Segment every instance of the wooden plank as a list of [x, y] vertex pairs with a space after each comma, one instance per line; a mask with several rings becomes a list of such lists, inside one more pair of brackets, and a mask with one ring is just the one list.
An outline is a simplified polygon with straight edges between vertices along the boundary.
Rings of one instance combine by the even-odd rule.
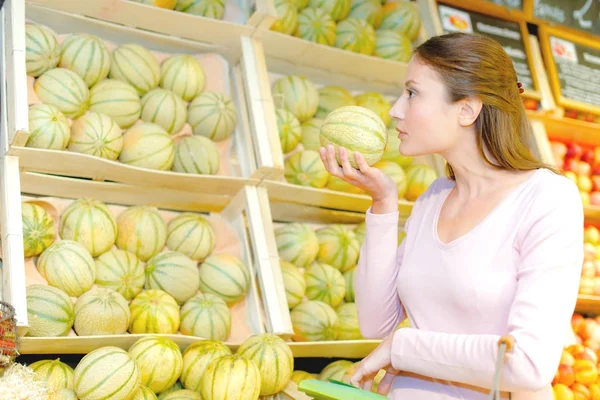
[[380, 340], [362, 340], [358, 341], [349, 340], [345, 341], [334, 341], [312, 342], [292, 342], [288, 343], [295, 357], [300, 358], [313, 358], [311, 357], [328, 358], [362, 359], [372, 352], [381, 342]]
[[528, 112], [528, 116], [530, 120], [540, 120], [544, 125], [549, 139], [553, 140], [572, 141], [582, 145], [596, 146], [600, 146], [600, 124], [597, 124], [571, 118], [561, 118], [556, 116], [532, 112]]
[[586, 223], [597, 224], [595, 225], [600, 225], [600, 206], [594, 205], [584, 205], [584, 218]]
[[271, 212], [273, 221], [284, 222], [326, 223], [338, 223], [357, 224], [363, 222], [365, 217], [365, 213], [334, 210], [314, 206], [271, 200]]
[[596, 315], [600, 315], [600, 296], [587, 295], [583, 295], [579, 294], [578, 298], [575, 311], [581, 313], [591, 314]]
[[534, 35], [528, 35], [529, 43], [529, 53], [531, 60], [537, 79], [538, 88], [540, 95], [541, 110], [556, 110], [556, 105], [545, 67], [538, 38]]

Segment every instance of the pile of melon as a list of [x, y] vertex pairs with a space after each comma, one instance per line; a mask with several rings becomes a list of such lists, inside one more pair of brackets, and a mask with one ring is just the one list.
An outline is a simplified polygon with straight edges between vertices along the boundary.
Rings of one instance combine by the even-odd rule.
[[252, 278], [249, 267], [236, 255], [215, 251], [216, 235], [210, 218], [197, 213], [182, 213], [168, 220], [155, 208], [147, 206], [132, 206], [115, 215], [107, 205], [98, 200], [83, 198], [72, 202], [55, 218], [37, 201], [22, 202], [22, 213], [24, 254], [34, 273], [29, 273], [26, 293], [29, 327], [28, 336], [36, 337], [83, 336], [125, 334], [181, 334], [217, 340], [227, 340], [232, 332], [232, 313], [237, 304], [243, 309]]
[[275, 7], [278, 18], [271, 28], [271, 30], [301, 38], [305, 40], [362, 54], [375, 56], [395, 61], [408, 62], [412, 52], [412, 44], [418, 37], [421, 26], [420, 10], [414, 1], [402, 0], [388, 2], [384, 0], [275, 0]]
[[166, 9], [173, 10], [199, 16], [222, 20], [223, 18], [224, 20], [226, 4], [225, 0], [128, 0], [133, 2], [140, 3]]
[[277, 126], [282, 152], [286, 155], [285, 168], [285, 177], [288, 182], [299, 185], [357, 194], [364, 194], [361, 190], [328, 173], [320, 158], [318, 151], [323, 144], [322, 136], [334, 136], [333, 130], [337, 123], [353, 123], [353, 129], [367, 132], [378, 142], [373, 146], [367, 142], [359, 143], [348, 141], [338, 137], [337, 142], [345, 146], [351, 153], [358, 151], [367, 159], [371, 151], [374, 161], [373, 166], [382, 170], [396, 182], [398, 189], [398, 198], [414, 201], [422, 194], [437, 177], [436, 171], [428, 165], [413, 162], [413, 158], [404, 156], [399, 152], [400, 140], [393, 121], [389, 114], [392, 105], [384, 95], [374, 92], [361, 93], [355, 96], [346, 89], [338, 86], [326, 86], [319, 88], [305, 76], [291, 75], [277, 79], [273, 84], [272, 94], [276, 109]]
[[26, 58], [27, 74], [35, 80], [30, 98], [28, 147], [76, 152], [143, 168], [197, 174], [218, 174], [221, 164], [219, 145], [230, 138], [236, 129], [238, 114], [232, 99], [220, 92], [206, 90], [207, 78], [204, 67], [197, 58], [186, 54], [170, 54], [160, 62], [157, 55], [141, 45], [131, 43], [115, 46], [93, 35], [82, 33], [74, 33], [61, 38], [46, 26], [26, 23]]

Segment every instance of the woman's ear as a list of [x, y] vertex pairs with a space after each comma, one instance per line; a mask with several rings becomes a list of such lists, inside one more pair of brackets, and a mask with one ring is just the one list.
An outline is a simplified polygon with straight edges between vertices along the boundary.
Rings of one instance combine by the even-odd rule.
[[480, 99], [474, 97], [470, 97], [464, 99], [459, 102], [459, 124], [464, 127], [473, 125], [476, 121], [481, 111], [483, 105]]

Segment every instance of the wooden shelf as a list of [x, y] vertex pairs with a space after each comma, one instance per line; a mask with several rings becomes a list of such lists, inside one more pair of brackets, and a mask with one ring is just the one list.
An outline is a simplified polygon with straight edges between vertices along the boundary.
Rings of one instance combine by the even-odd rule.
[[586, 223], [589, 223], [600, 224], [600, 206], [596, 205], [588, 205], [584, 206], [584, 215]]
[[593, 314], [600, 315], [600, 296], [587, 295], [583, 295], [579, 294], [576, 308], [576, 312]]
[[541, 121], [544, 125], [549, 139], [571, 142], [575, 142], [582, 145], [596, 146], [600, 146], [600, 124], [598, 124], [570, 118], [563, 118], [552, 115], [546, 115], [533, 112], [526, 113], [530, 119]]

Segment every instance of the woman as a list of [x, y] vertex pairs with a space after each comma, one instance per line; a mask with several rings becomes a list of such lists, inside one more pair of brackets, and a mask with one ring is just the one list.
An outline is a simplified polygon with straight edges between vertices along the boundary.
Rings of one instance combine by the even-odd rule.
[[[512, 335], [515, 345], [505, 360], [501, 387], [503, 399], [553, 399], [550, 383], [558, 366], [567, 327], [575, 305], [583, 258], [583, 216], [581, 199], [575, 185], [537, 160], [528, 146], [530, 133], [512, 61], [498, 43], [481, 35], [451, 34], [432, 38], [418, 48], [408, 66], [405, 91], [390, 111], [401, 139], [400, 152], [408, 157], [436, 153], [448, 161], [448, 177], [437, 179], [417, 201], [405, 226], [407, 236], [397, 249], [398, 219], [396, 184], [379, 170], [368, 166], [360, 154], [350, 154], [343, 148], [338, 149], [342, 166], [337, 166], [334, 147], [320, 148], [321, 157], [329, 172], [366, 191], [374, 200], [366, 215], [367, 232], [355, 279], [355, 293], [361, 332], [365, 338], [386, 340], [362, 362], [350, 382], [368, 390], [380, 368], [388, 371], [378, 389], [393, 399], [487, 399], [492, 384], [500, 336]], [[407, 317], [412, 328], [395, 329]], [[347, 160], [354, 156], [360, 169], [353, 169]]]

